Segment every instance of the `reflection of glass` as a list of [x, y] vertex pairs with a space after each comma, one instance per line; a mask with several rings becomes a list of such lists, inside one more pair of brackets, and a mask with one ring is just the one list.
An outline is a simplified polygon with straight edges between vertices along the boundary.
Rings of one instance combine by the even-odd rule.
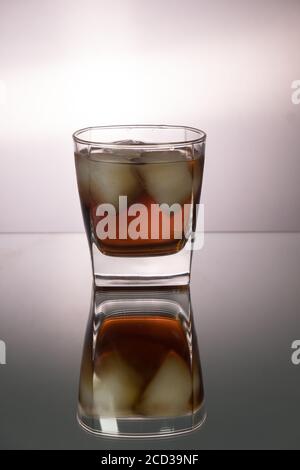
[[81, 425], [88, 430], [99, 434], [136, 436], [163, 435], [188, 431], [198, 427], [205, 419], [204, 398], [200, 360], [190, 304], [189, 290], [186, 286], [175, 288], [145, 289], [112, 289], [104, 288], [93, 291], [90, 314], [83, 354], [80, 383], [78, 415]]
[[95, 284], [99, 286], [122, 285], [171, 285], [188, 284], [190, 276], [191, 256], [194, 243], [198, 205], [201, 191], [205, 149], [205, 133], [199, 130], [183, 126], [107, 126], [82, 129], [73, 134], [75, 149], [75, 159], [78, 187], [85, 226], [90, 248]]

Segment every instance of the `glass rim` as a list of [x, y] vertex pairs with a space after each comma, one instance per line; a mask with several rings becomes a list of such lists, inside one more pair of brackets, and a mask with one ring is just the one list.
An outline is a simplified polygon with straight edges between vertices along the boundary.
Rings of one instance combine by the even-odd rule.
[[[174, 148], [178, 148], [201, 143], [206, 142], [206, 133], [199, 129], [193, 127], [181, 125], [164, 125], [142, 124], [133, 124], [131, 125], [111, 125], [91, 126], [79, 129], [72, 134], [74, 142], [86, 145], [92, 145], [102, 147], [109, 149], [143, 149]], [[193, 132], [196, 138], [173, 141], [152, 142], [144, 143], [136, 142], [134, 141], [129, 144], [120, 142], [106, 142], [98, 140], [80, 138], [81, 134], [95, 130], [108, 130], [111, 129], [175, 129]]]

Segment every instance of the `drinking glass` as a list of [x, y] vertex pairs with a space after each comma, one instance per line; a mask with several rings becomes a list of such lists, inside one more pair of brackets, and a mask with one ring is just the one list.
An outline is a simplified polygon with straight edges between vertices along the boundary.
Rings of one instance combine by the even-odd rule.
[[133, 437], [166, 436], [190, 431], [199, 427], [204, 421], [206, 416], [200, 358], [190, 301], [189, 286], [124, 288], [93, 287], [90, 314], [83, 351], [79, 391], [78, 414], [79, 422], [85, 430], [101, 435]]
[[198, 205], [201, 191], [204, 161], [206, 135], [203, 131], [184, 126], [148, 125], [133, 125], [131, 126], [110, 126], [92, 127], [79, 130], [73, 134], [77, 180], [84, 222], [90, 249], [95, 285], [100, 286], [126, 286], [135, 285], [148, 286], [189, 284], [192, 254], [195, 239]]

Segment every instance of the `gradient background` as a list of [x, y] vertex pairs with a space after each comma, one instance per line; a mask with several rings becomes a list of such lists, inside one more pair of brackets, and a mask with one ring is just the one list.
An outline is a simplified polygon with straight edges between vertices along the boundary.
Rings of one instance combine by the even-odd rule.
[[212, 231], [300, 231], [300, 157], [300, 105], [291, 104], [292, 82], [300, 78], [300, 2], [296, 0], [209, 0], [163, 0], [88, 0], [84, 2], [77, 0], [1, 0], [0, 5], [0, 130], [1, 152], [0, 185], [1, 189], [0, 208], [1, 213], [0, 232], [48, 232], [83, 231], [83, 226], [76, 190], [71, 135], [75, 129], [89, 125], [136, 123], [184, 124], [203, 128], [208, 134], [206, 169], [202, 199], [206, 207], [206, 229]]

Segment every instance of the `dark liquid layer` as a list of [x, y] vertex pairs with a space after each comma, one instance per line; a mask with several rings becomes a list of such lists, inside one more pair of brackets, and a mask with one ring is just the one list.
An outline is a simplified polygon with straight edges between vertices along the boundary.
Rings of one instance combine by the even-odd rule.
[[83, 364], [81, 381], [84, 380], [92, 389], [88, 404], [85, 400], [86, 393], [81, 395], [81, 406], [92, 415], [115, 416], [180, 416], [193, 412], [199, 408], [203, 400], [203, 391], [200, 364], [197, 347], [190, 344], [190, 336], [179, 319], [160, 315], [136, 315], [115, 316], [105, 319], [99, 330], [96, 340], [94, 362], [88, 364], [88, 355]]

